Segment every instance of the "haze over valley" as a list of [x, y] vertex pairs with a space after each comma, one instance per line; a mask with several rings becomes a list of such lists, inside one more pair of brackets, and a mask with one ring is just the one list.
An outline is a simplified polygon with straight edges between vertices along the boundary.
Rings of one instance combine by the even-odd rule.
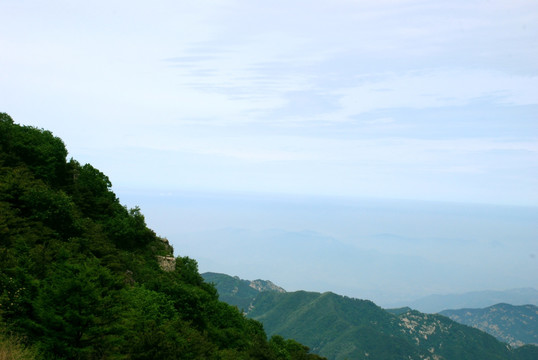
[[289, 290], [332, 291], [343, 295], [372, 300], [382, 306], [390, 306], [433, 294], [450, 294], [481, 290], [504, 290], [526, 287], [538, 288], [538, 267], [536, 241], [538, 234], [538, 209], [529, 207], [381, 200], [377, 199], [274, 196], [244, 194], [156, 193], [119, 193], [121, 199], [132, 204], [137, 203], [143, 207], [149, 224], [166, 236], [177, 251], [197, 259], [201, 271], [221, 272], [247, 278], [269, 279]]

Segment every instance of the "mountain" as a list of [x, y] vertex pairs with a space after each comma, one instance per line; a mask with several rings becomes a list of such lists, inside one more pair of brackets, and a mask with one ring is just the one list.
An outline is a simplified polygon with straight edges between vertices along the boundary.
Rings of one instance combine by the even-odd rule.
[[248, 317], [261, 321], [268, 334], [278, 333], [297, 340], [310, 347], [313, 351], [333, 360], [350, 359], [434, 359], [442, 360], [479, 359], [504, 359], [509, 360], [538, 358], [538, 347], [531, 346], [513, 349], [484, 332], [458, 323], [438, 314], [426, 314], [406, 308], [395, 309], [388, 312], [370, 301], [350, 298], [329, 292], [323, 293], [301, 291], [293, 292], [263, 291], [251, 291], [252, 288], [223, 286], [232, 282], [242, 282], [238, 278], [221, 274], [212, 278], [221, 298], [226, 297], [231, 305], [237, 305], [237, 300], [244, 304], [247, 299], [251, 300], [246, 313]]
[[530, 304], [538, 306], [538, 290], [531, 288], [520, 288], [503, 291], [478, 291], [459, 294], [432, 295], [403, 303], [394, 304], [390, 307], [395, 307], [408, 306], [419, 311], [429, 313], [437, 313], [444, 310], [449, 309], [476, 308], [482, 308], [494, 305], [500, 303], [506, 303], [514, 305], [523, 305]]
[[538, 345], [538, 307], [534, 305], [523, 305], [517, 306], [501, 303], [486, 308], [478, 309], [470, 309], [448, 310], [440, 312], [440, 314], [446, 316], [459, 323], [474, 327], [495, 336], [496, 338], [513, 346], [521, 346], [525, 344], [531, 344]]
[[73, 159], [66, 161], [67, 151], [63, 142], [49, 131], [15, 124], [9, 115], [0, 112], [0, 359], [67, 359], [87, 360], [100, 359], [211, 359], [215, 360], [248, 359], [278, 360], [283, 359], [322, 359], [297, 341], [276, 335], [268, 339], [261, 323], [247, 318], [235, 307], [219, 301], [217, 290], [200, 276], [195, 259], [173, 255], [173, 250], [166, 239], [159, 237], [148, 227], [139, 208], [127, 209], [111, 190], [110, 178], [89, 164], [82, 165]]
[[263, 280], [257, 280], [251, 281], [247, 280], [243, 280], [238, 277], [233, 277], [219, 273], [207, 272], [202, 274], [202, 276], [206, 282], [216, 284], [220, 300], [237, 306], [239, 309], [248, 310], [253, 298], [257, 296], [260, 292], [267, 291], [274, 291], [282, 293], [286, 292], [285, 290], [269, 281]]
[[408, 307], [400, 307], [402, 308], [397, 308], [385, 309], [385, 311], [397, 316], [411, 311], [414, 310]]

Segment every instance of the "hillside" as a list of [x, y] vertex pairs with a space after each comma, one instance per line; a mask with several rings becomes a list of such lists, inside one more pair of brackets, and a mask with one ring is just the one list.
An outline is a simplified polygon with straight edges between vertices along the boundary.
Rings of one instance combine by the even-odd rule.
[[[314, 351], [330, 359], [437, 359], [455, 360], [468, 359], [532, 359], [538, 357], [538, 348], [531, 346], [514, 350], [494, 337], [476, 329], [460, 324], [440, 315], [425, 314], [405, 308], [386, 311], [369, 301], [350, 298], [332, 293], [320, 293], [300, 291], [294, 292], [260, 291], [256, 294], [249, 290], [252, 295], [247, 316], [262, 322], [268, 334], [277, 333], [294, 338], [310, 347]], [[230, 288], [214, 282], [222, 298], [225, 294], [234, 306], [234, 298], [244, 302], [248, 296], [239, 287], [230, 292]], [[226, 283], [236, 278], [222, 274], [214, 279], [220, 279]]]
[[287, 292], [285, 290], [269, 281], [261, 280], [256, 280], [252, 281], [240, 279], [239, 277], [232, 277], [224, 274], [209, 272], [201, 274], [205, 281], [209, 283], [216, 284], [220, 300], [236, 306], [241, 310], [246, 311], [248, 310], [253, 298], [263, 291]]
[[533, 305], [524, 305], [516, 306], [508, 304], [498, 304], [486, 308], [478, 309], [470, 309], [448, 310], [440, 312], [440, 314], [446, 316], [459, 323], [474, 327], [495, 336], [496, 338], [513, 346], [521, 346], [525, 344], [533, 344], [538, 345], [538, 307]]
[[309, 354], [306, 347], [294, 341], [275, 336], [268, 340], [261, 323], [244, 317], [236, 308], [218, 300], [217, 289], [204, 281], [198, 271], [196, 261], [187, 257], [174, 257], [172, 247], [147, 227], [140, 209], [124, 207], [111, 189], [112, 184], [107, 176], [89, 164], [82, 165], [73, 159], [66, 161], [67, 151], [63, 142], [49, 131], [15, 124], [7, 114], [0, 113], [0, 354], [9, 358], [32, 356], [41, 359], [320, 359], [317, 355]]

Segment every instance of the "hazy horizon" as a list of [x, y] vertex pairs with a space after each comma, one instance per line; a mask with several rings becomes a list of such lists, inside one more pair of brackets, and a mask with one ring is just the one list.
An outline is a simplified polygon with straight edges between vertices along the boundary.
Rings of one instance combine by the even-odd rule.
[[120, 199], [130, 206], [140, 205], [149, 225], [160, 235], [166, 237], [174, 247], [176, 256], [188, 256], [198, 260], [200, 272], [220, 272], [250, 280], [259, 279], [270, 280], [289, 291], [303, 290], [324, 292], [329, 291], [352, 297], [369, 299], [381, 305], [420, 298], [425, 295], [459, 293], [484, 290], [503, 290], [525, 287], [538, 288], [538, 265], [536, 248], [538, 207], [528, 207], [378, 199], [355, 199], [296, 196], [274, 196], [259, 194], [172, 192], [161, 193], [157, 192], [118, 191]]

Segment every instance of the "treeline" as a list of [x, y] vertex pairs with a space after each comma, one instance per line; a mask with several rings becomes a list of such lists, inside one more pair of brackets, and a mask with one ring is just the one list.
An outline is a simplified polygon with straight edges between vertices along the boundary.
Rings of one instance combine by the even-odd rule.
[[107, 176], [89, 164], [82, 165], [75, 160], [66, 161], [68, 153], [63, 142], [49, 131], [15, 124], [9, 115], [0, 112], [0, 325], [4, 330], [0, 337], [0, 348], [10, 344], [24, 351], [30, 350], [39, 359], [322, 359], [295, 341], [276, 336], [268, 340], [261, 323], [244, 317], [237, 308], [219, 301], [215, 287], [204, 282], [198, 271], [196, 261], [187, 257], [177, 257], [175, 271], [166, 272], [160, 268], [157, 256], [171, 256], [173, 249], [146, 226], [144, 217], [138, 208], [127, 209], [111, 190], [111, 183]]

